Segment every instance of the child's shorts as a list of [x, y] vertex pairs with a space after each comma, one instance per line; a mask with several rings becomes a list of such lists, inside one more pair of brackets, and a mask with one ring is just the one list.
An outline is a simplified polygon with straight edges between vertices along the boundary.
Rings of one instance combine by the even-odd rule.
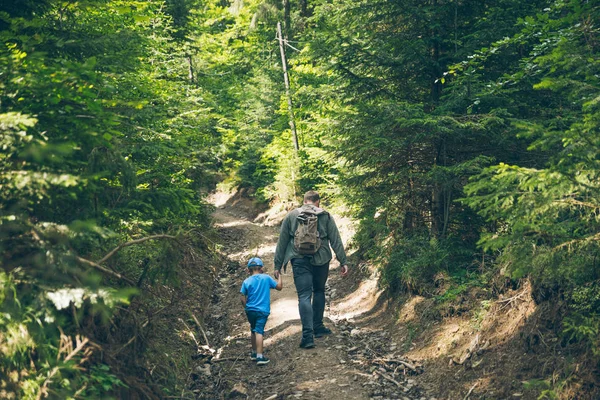
[[264, 334], [264, 330], [269, 314], [269, 313], [247, 310], [246, 313], [249, 322], [251, 326], [251, 331], [260, 334]]

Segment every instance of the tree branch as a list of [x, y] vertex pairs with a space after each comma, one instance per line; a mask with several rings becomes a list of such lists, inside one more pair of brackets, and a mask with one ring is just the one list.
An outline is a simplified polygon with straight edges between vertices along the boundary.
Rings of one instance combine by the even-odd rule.
[[160, 239], [168, 238], [169, 239], [177, 240], [177, 237], [170, 235], [163, 234], [159, 235], [155, 235], [142, 238], [123, 243], [119, 245], [100, 260], [96, 264], [101, 264], [105, 262], [120, 250], [123, 248], [142, 243], [149, 240]]
[[106, 268], [92, 261], [82, 258], [78, 256], [75, 256], [75, 259], [81, 263], [92, 267], [104, 273], [125, 281], [133, 286], [136, 286], [136, 283], [132, 280], [116, 272]]

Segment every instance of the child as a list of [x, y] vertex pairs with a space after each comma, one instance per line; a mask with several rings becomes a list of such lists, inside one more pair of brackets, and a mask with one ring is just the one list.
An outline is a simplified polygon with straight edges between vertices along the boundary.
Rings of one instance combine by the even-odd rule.
[[242, 297], [241, 300], [251, 327], [251, 336], [252, 348], [251, 359], [256, 361], [258, 366], [267, 364], [270, 360], [263, 355], [263, 338], [264, 330], [270, 311], [270, 289], [282, 290], [282, 279], [280, 274], [277, 281], [263, 273], [263, 262], [259, 257], [254, 257], [249, 260], [247, 267], [251, 276], [244, 281], [241, 288]]

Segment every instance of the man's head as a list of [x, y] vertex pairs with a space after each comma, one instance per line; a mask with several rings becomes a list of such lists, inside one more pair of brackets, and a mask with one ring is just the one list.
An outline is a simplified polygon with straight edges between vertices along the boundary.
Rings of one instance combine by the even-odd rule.
[[250, 273], [260, 272], [262, 270], [263, 266], [264, 265], [262, 260], [258, 257], [252, 257], [248, 262], [247, 267]]
[[320, 198], [319, 194], [315, 191], [310, 191], [306, 192], [304, 196], [304, 204], [312, 204], [318, 207], [320, 203]]

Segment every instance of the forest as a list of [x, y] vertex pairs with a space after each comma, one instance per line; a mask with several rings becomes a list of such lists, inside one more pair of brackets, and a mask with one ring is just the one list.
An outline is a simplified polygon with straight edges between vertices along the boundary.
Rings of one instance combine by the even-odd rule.
[[[157, 318], [200, 300], [187, 298], [189, 284], [205, 285], [221, 262], [218, 232], [212, 227], [209, 193], [224, 186], [266, 206], [294, 207], [306, 190], [319, 190], [327, 204], [344, 210], [358, 224], [352, 243], [354, 265], [365, 262], [377, 267], [380, 287], [393, 297], [416, 295], [448, 303], [476, 289], [493, 296], [528, 283], [534, 303], [548, 307], [561, 350], [578, 360], [580, 368], [540, 378], [539, 399], [594, 398], [600, 395], [600, 175], [600, 3], [590, 0], [5, 0], [0, 3], [0, 349], [0, 398], [183, 398], [180, 372], [189, 367], [184, 360], [172, 365], [162, 361], [169, 343], [162, 342]], [[202, 325], [194, 315], [182, 315], [183, 325]]]

